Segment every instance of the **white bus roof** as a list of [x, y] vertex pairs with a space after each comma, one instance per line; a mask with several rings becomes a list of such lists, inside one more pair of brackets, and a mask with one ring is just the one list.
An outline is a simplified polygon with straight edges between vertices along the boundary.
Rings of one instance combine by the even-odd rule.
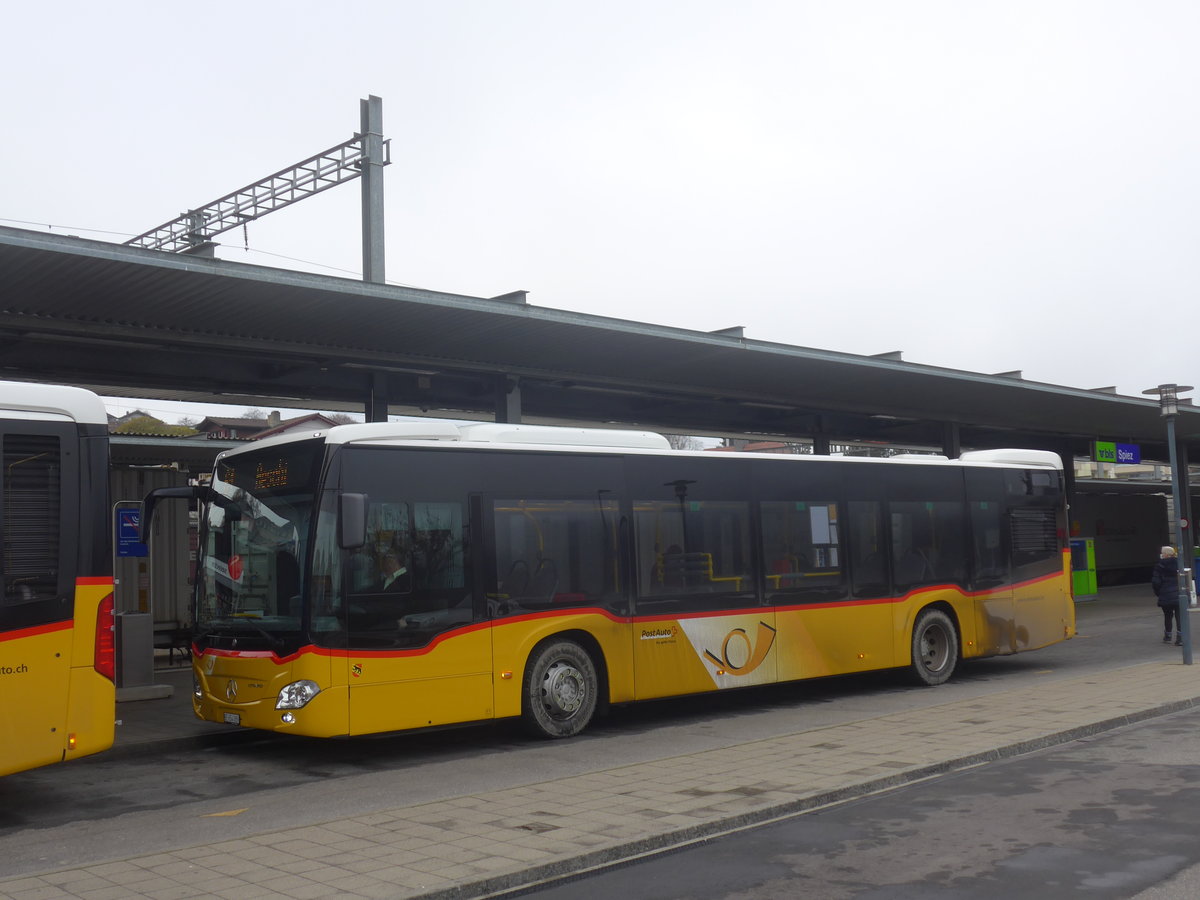
[[0, 381], [0, 418], [64, 420], [85, 424], [108, 425], [107, 413], [102, 401], [96, 394], [81, 388], [20, 382]]
[[1050, 467], [1062, 470], [1063, 466], [1061, 457], [1052, 451], [1025, 449], [993, 449], [991, 450], [969, 451], [961, 453], [960, 459], [964, 462], [973, 463], [987, 463], [1016, 465], [1030, 467]]
[[417, 441], [424, 440], [478, 443], [611, 448], [652, 450], [670, 450], [670, 445], [663, 436], [652, 432], [611, 429], [491, 423], [461, 423], [431, 421], [427, 422], [375, 423], [338, 426], [325, 433], [328, 443], [356, 443], [380, 441]]
[[[414, 443], [485, 444], [564, 450], [619, 449], [711, 456], [708, 451], [672, 451], [669, 442], [661, 434], [645, 431], [492, 423], [461, 423], [434, 419], [422, 421], [339, 425], [325, 430], [291, 433], [248, 443], [243, 447], [221, 453], [220, 457], [305, 439], [320, 438], [331, 444], [410, 444]], [[903, 454], [900, 459], [851, 457], [804, 456], [795, 457], [817, 462], [840, 460], [871, 464], [897, 462], [936, 465], [1003, 465], [1062, 469], [1062, 461], [1057, 454], [1049, 451], [1020, 449], [965, 451], [958, 460], [936, 455]], [[779, 459], [780, 455], [757, 453], [715, 455]]]

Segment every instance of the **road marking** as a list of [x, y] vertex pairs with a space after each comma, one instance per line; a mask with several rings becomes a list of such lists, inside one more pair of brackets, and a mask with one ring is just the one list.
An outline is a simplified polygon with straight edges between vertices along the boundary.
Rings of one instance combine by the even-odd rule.
[[242, 808], [240, 809], [232, 810], [203, 815], [202, 817], [225, 817], [236, 816], [248, 810], [248, 808]]

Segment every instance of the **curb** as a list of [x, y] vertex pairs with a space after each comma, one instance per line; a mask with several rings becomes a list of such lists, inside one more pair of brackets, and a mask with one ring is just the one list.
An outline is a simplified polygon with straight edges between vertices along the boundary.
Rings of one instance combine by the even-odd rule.
[[565, 882], [599, 871], [633, 863], [645, 858], [668, 853], [690, 844], [715, 838], [747, 828], [798, 815], [820, 808], [903, 786], [959, 769], [1022, 755], [1174, 713], [1200, 707], [1200, 697], [1169, 703], [985, 751], [929, 765], [702, 824], [690, 826], [599, 850], [583, 853], [522, 870], [410, 896], [424, 900], [482, 900], [488, 898], [516, 897], [533, 889]]

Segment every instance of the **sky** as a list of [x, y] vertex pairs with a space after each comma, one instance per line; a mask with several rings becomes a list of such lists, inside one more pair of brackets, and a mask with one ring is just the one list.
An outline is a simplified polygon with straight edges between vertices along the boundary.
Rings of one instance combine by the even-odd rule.
[[[366, 0], [351, 7], [268, 0], [195, 4], [67, 2], [17, 5], [7, 12], [0, 75], [5, 140], [0, 143], [0, 224], [121, 242], [351, 137], [359, 128], [359, 98], [379, 95], [393, 163], [385, 171], [387, 281], [484, 298], [523, 289], [533, 305], [705, 331], [743, 325], [748, 338], [862, 355], [902, 350], [905, 361], [985, 373], [1020, 370], [1029, 380], [1136, 395], [1161, 382], [1200, 384], [1200, 354], [1195, 353], [1199, 166], [1200, 5], [1193, 2], [850, 0], [639, 0], [587, 4], [565, 0]], [[361, 269], [358, 184], [354, 181], [220, 236], [220, 258], [355, 278]]]

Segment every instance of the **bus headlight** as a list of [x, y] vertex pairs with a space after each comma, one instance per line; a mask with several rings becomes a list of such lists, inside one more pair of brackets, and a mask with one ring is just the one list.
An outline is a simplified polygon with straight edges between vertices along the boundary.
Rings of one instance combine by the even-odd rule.
[[280, 690], [275, 709], [298, 709], [303, 707], [309, 702], [320, 692], [320, 688], [315, 682], [308, 680], [302, 680], [286, 685]]

